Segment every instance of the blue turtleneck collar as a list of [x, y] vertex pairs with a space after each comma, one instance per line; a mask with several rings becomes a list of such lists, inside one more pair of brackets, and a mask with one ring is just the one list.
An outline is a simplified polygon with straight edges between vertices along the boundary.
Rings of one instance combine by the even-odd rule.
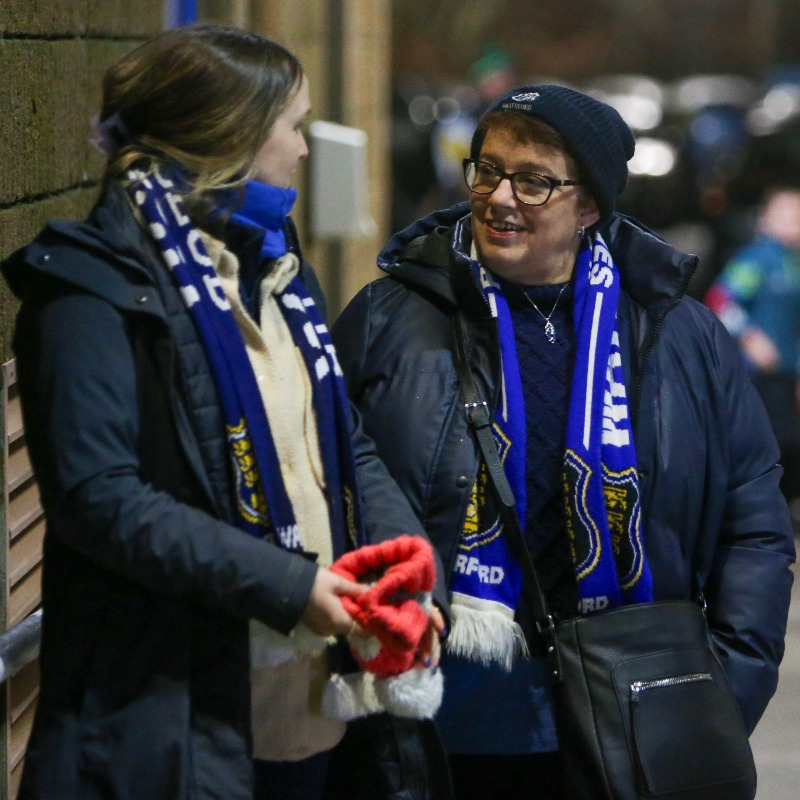
[[297, 191], [294, 187], [280, 188], [250, 179], [246, 184], [243, 202], [232, 218], [244, 222], [257, 225], [265, 231], [261, 252], [262, 258], [278, 258], [286, 253], [287, 247], [284, 231], [285, 221], [297, 197]]

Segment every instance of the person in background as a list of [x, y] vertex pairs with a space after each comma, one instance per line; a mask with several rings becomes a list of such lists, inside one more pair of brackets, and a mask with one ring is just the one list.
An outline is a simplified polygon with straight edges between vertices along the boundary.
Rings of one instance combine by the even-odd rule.
[[449, 205], [466, 199], [467, 195], [463, 182], [462, 165], [463, 158], [469, 154], [470, 143], [478, 120], [485, 110], [496, 98], [505, 93], [517, 83], [516, 65], [512, 53], [498, 45], [492, 44], [484, 47], [480, 55], [470, 67], [468, 74], [469, 83], [472, 93], [462, 92], [457, 111], [436, 122], [431, 134], [431, 147], [436, 180], [443, 205]]
[[779, 489], [778, 449], [764, 410], [729, 334], [709, 310], [684, 294], [697, 260], [676, 251], [635, 221], [613, 213], [636, 144], [626, 124], [612, 107], [562, 85], [521, 86], [500, 97], [481, 118], [462, 170], [471, 199], [416, 222], [393, 237], [377, 259], [386, 275], [361, 290], [332, 329], [349, 393], [362, 413], [365, 429], [425, 527], [447, 570], [453, 622], [442, 663], [446, 679], [443, 705], [435, 720], [447, 747], [456, 798], [555, 799], [564, 797], [548, 672], [539, 636], [520, 594], [521, 573], [505, 541], [485, 465], [465, 413], [454, 358], [454, 316], [462, 319], [470, 370], [487, 408], [499, 454], [516, 499], [516, 511], [551, 610], [560, 620], [632, 603], [705, 597], [714, 644], [732, 685], [748, 732], [753, 730], [776, 687], [790, 598], [794, 549], [787, 509]]
[[[296, 57], [278, 44], [253, 34], [207, 24], [165, 31], [130, 51], [105, 72], [98, 137], [108, 158], [101, 196], [86, 222], [52, 222], [28, 245], [3, 262], [3, 274], [21, 301], [14, 342], [27, 441], [47, 521], [44, 549], [41, 687], [19, 795], [22, 800], [315, 798], [322, 794], [329, 752], [344, 735], [344, 723], [321, 716], [319, 696], [328, 674], [326, 653], [333, 636], [353, 633], [357, 628], [340, 601], [365, 589], [327, 569], [338, 556], [364, 543], [407, 533], [424, 535], [410, 508], [352, 420], [315, 275], [302, 256], [291, 219], [295, 172], [308, 153], [302, 128], [310, 111], [309, 84]], [[435, 665], [437, 636], [429, 635], [419, 656]]]
[[792, 187], [772, 187], [765, 194], [758, 212], [754, 239], [731, 258], [707, 293], [705, 301], [738, 342], [754, 384], [765, 405], [780, 448], [784, 470], [782, 485], [796, 529], [800, 526], [800, 189]]

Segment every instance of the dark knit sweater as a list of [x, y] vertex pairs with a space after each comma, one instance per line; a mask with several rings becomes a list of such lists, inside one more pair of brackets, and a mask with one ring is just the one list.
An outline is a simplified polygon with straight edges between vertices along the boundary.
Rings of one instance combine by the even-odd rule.
[[[563, 483], [563, 465], [567, 420], [574, 362], [573, 286], [556, 285], [526, 288], [524, 293], [519, 286], [505, 286], [514, 329], [526, 415], [526, 473], [527, 507], [524, 531], [544, 591], [554, 613], [561, 618], [574, 616], [578, 601], [577, 587], [565, 523], [565, 507]], [[544, 332], [545, 318], [556, 305], [550, 319], [556, 330], [556, 341], [551, 344]], [[528, 610], [523, 609], [517, 614], [525, 630], [530, 630]], [[525, 294], [537, 305], [539, 313], [526, 298]]]
[[[565, 523], [563, 468], [567, 419], [574, 361], [573, 286], [566, 286], [550, 319], [556, 330], [556, 343], [550, 343], [544, 333], [544, 319], [530, 304], [519, 287], [505, 282], [502, 287], [509, 304], [519, 363], [526, 418], [526, 475], [527, 507], [524, 532], [551, 609], [561, 617], [574, 616], [577, 605], [577, 590]], [[527, 605], [521, 600], [515, 617], [525, 632], [532, 658], [518, 661], [510, 673], [495, 665], [487, 667], [445, 653], [442, 663], [447, 682], [445, 701], [437, 717], [437, 726], [449, 753], [519, 754], [551, 751], [558, 748], [550, 696], [549, 669]], [[564, 284], [527, 289], [528, 294], [545, 316], [549, 315]]]

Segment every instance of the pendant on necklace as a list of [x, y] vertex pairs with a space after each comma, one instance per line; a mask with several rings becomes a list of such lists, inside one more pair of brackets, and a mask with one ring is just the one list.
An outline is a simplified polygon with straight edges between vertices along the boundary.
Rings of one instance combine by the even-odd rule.
[[559, 301], [566, 288], [569, 283], [565, 283], [560, 290], [549, 315], [545, 316], [532, 299], [523, 289], [522, 294], [528, 302], [538, 313], [544, 321], [544, 332], [546, 337], [551, 344], [556, 342], [556, 331], [555, 327], [551, 321], [551, 317], [555, 311]]

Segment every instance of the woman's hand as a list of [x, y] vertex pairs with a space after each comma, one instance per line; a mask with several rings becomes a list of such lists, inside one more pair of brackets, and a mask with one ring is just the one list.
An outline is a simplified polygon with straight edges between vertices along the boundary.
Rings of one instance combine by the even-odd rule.
[[759, 372], [772, 373], [776, 371], [780, 364], [780, 355], [772, 339], [759, 328], [753, 326], [747, 329], [741, 336], [739, 340], [746, 357], [750, 360]]
[[445, 634], [446, 625], [444, 617], [442, 613], [438, 607], [434, 605], [429, 616], [429, 625], [420, 643], [420, 648], [418, 652], [418, 657], [423, 665], [434, 669], [438, 666], [441, 655], [441, 644]]
[[360, 629], [352, 618], [345, 610], [340, 599], [341, 595], [354, 597], [368, 590], [368, 586], [352, 582], [323, 567], [319, 567], [313, 584], [308, 603], [300, 621], [316, 634], [322, 636], [341, 634], [347, 635]]

